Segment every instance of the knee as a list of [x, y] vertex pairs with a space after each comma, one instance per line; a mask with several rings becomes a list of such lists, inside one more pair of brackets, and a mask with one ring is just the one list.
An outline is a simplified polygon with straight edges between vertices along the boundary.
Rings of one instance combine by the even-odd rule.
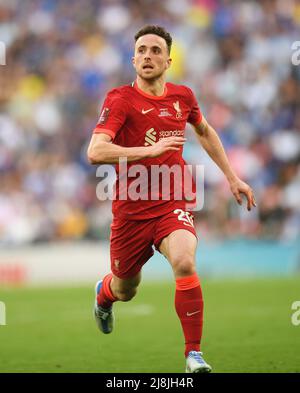
[[191, 256], [179, 256], [175, 258], [174, 258], [172, 262], [173, 270], [175, 274], [175, 276], [179, 276], [182, 277], [191, 275], [195, 273], [196, 271], [195, 262], [193, 257]]
[[137, 292], [137, 288], [131, 288], [133, 289], [125, 290], [121, 290], [117, 291], [117, 295], [116, 293], [118, 300], [119, 300], [123, 302], [127, 302], [131, 300], [136, 294]]

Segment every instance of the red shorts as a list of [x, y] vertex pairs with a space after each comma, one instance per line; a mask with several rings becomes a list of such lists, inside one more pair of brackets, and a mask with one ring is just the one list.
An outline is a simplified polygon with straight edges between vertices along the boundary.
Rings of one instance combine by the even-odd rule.
[[153, 244], [159, 252], [159, 247], [162, 240], [171, 233], [179, 229], [185, 229], [192, 233], [197, 237], [193, 223], [193, 216], [190, 212], [186, 212], [180, 209], [177, 209], [167, 214], [159, 217], [143, 220], [127, 220], [114, 217], [111, 227], [110, 244], [111, 269], [114, 275], [122, 279], [131, 278], [138, 274], [144, 264], [154, 255]]

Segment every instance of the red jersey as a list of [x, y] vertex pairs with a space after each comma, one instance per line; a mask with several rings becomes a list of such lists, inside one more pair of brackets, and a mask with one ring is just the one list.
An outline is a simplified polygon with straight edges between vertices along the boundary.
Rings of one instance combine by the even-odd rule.
[[[134, 147], [151, 146], [162, 138], [173, 136], [184, 137], [187, 122], [197, 126], [202, 120], [202, 115], [192, 90], [185, 86], [166, 83], [164, 94], [160, 96], [152, 96], [140, 90], [135, 81], [132, 85], [122, 86], [112, 90], [108, 93], [103, 105], [100, 117], [94, 133], [105, 133], [112, 137], [113, 143], [123, 147]], [[169, 167], [176, 165], [183, 169], [185, 162], [182, 157], [182, 147], [180, 150], [167, 152], [159, 157], [142, 159], [134, 162], [127, 163], [128, 173], [133, 165], [143, 165], [149, 176], [144, 172], [136, 173], [136, 177], [129, 175], [125, 184], [120, 177], [120, 165], [116, 165], [117, 180], [115, 186], [115, 197], [113, 203], [113, 214], [117, 217], [135, 220], [157, 217], [168, 213], [177, 208], [185, 209], [187, 201], [183, 192], [180, 200], [175, 196], [176, 186], [176, 181], [172, 175], [170, 179], [170, 193], [167, 201], [163, 196], [161, 181], [151, 185], [151, 167], [165, 165]], [[142, 197], [136, 201], [131, 198], [124, 198], [124, 183], [127, 189], [142, 175], [147, 184]], [[151, 198], [151, 188], [159, 187], [158, 193], [159, 197]], [[179, 184], [182, 188], [184, 180]]]

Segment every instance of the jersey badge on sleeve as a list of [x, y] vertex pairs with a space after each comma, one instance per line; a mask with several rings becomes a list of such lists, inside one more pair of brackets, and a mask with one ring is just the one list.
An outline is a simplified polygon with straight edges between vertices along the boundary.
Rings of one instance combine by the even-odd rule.
[[99, 125], [104, 125], [106, 122], [107, 121], [110, 110], [109, 108], [105, 108], [103, 109], [98, 122]]

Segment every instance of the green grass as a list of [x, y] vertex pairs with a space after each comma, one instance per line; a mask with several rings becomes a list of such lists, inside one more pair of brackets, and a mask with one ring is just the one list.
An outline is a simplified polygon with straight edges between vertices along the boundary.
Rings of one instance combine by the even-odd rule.
[[[183, 343], [182, 333], [174, 308], [174, 283], [145, 283], [141, 284], [140, 290], [136, 298], [129, 303], [116, 303], [116, 329], [111, 335], [103, 335], [97, 331], [92, 315], [93, 288], [13, 289], [0, 290], [0, 300], [6, 302], [7, 314], [7, 326], [0, 326], [0, 372], [176, 372], [184, 372]], [[203, 279], [203, 288], [205, 299], [205, 323], [202, 349], [205, 353], [205, 358], [213, 367], [215, 372], [300, 372], [300, 326], [291, 325], [291, 304], [296, 300], [300, 300], [300, 282], [299, 278], [288, 279], [241, 281], [207, 281]]]

